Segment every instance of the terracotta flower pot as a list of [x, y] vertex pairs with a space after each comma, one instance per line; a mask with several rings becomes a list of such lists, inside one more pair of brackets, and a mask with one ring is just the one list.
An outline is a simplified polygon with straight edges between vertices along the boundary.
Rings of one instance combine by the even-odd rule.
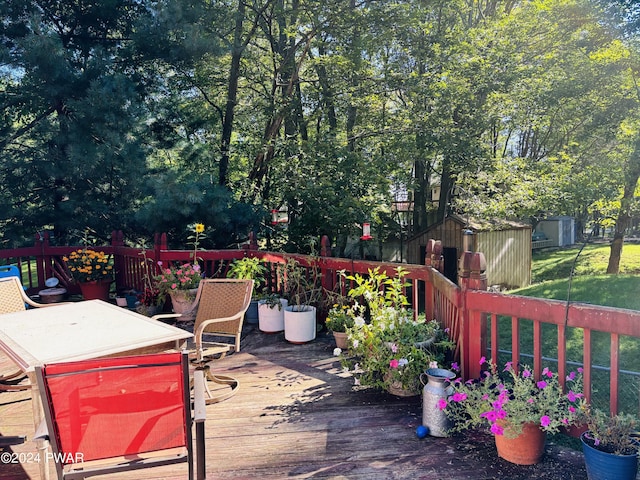
[[348, 334], [345, 332], [333, 332], [334, 339], [337, 347], [343, 350], [344, 350], [348, 348]]
[[84, 282], [79, 283], [79, 286], [84, 299], [87, 300], [93, 300], [95, 299], [107, 301], [109, 300], [109, 293], [112, 280], [108, 279], [109, 280], [100, 280], [96, 281]]
[[[527, 423], [523, 425], [521, 434], [514, 438], [510, 438], [507, 432], [503, 435], [495, 435], [495, 441], [499, 457], [517, 465], [532, 465], [540, 462], [545, 451], [546, 436], [546, 432], [542, 431], [538, 423]], [[508, 425], [506, 425], [504, 430], [508, 430]]]

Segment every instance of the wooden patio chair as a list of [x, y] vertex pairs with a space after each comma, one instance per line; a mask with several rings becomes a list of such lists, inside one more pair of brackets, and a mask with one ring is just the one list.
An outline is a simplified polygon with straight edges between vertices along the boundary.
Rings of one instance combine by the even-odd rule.
[[[176, 352], [120, 357], [114, 357], [45, 365], [35, 370], [45, 415], [47, 434], [55, 463], [58, 479], [77, 479], [118, 472], [188, 462], [188, 479], [194, 479], [191, 400], [189, 390], [189, 365], [187, 353]], [[204, 404], [199, 397], [195, 400], [196, 409], [204, 410]], [[198, 450], [199, 463], [205, 460]]]
[[[224, 279], [205, 279], [200, 281], [194, 304], [197, 309], [194, 327], [195, 350], [192, 354], [193, 362], [205, 371], [206, 404], [221, 402], [235, 394], [239, 386], [238, 380], [231, 376], [215, 374], [211, 372], [208, 362], [221, 359], [230, 351], [240, 351], [241, 334], [245, 314], [250, 305], [254, 280]], [[218, 337], [231, 337], [234, 343], [219, 341], [207, 341], [203, 339], [203, 335], [212, 335]], [[181, 316], [178, 314], [166, 314], [152, 317], [156, 319]]]
[[[20, 280], [18, 276], [10, 275], [12, 276], [0, 277], [0, 329], [2, 320], [1, 315], [25, 310], [28, 308], [53, 307], [61, 304], [47, 304], [35, 302], [26, 295]], [[5, 374], [0, 374], [0, 391], [19, 391], [29, 389], [28, 385], [17, 385], [25, 376], [21, 369], [13, 372]]]

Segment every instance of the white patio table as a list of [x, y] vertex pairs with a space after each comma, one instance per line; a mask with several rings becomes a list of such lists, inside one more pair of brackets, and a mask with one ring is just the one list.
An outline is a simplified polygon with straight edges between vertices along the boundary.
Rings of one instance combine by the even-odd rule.
[[[0, 315], [0, 347], [29, 377], [31, 383], [34, 424], [36, 431], [44, 415], [33, 369], [38, 365], [95, 358], [160, 352], [173, 349], [181, 349], [192, 334], [186, 331], [100, 300], [91, 300]], [[49, 479], [49, 469], [46, 461], [48, 442], [40, 442], [38, 448], [41, 478]]]

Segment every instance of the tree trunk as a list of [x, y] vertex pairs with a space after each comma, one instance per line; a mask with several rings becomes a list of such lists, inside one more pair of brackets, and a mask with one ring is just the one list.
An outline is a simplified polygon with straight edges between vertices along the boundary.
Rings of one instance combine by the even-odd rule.
[[228, 169], [230, 153], [229, 150], [233, 127], [235, 106], [237, 102], [238, 83], [240, 76], [240, 62], [245, 46], [242, 41], [242, 34], [245, 15], [245, 9], [244, 0], [239, 0], [238, 4], [234, 34], [234, 38], [229, 76], [227, 99], [223, 121], [221, 140], [221, 157], [219, 165], [219, 184], [225, 186], [228, 184]]
[[[333, 90], [330, 83], [325, 65], [321, 62], [317, 63], [316, 70], [320, 87], [321, 90], [325, 113], [329, 126], [329, 133], [335, 135], [338, 125]], [[324, 46], [321, 45], [318, 47], [319, 55], [323, 56], [326, 54]], [[319, 133], [319, 122], [317, 132]]]
[[[353, 29], [351, 40], [351, 48], [349, 49], [348, 56], [353, 65], [352, 76], [350, 80], [352, 91], [356, 92], [360, 83], [358, 76], [361, 67], [362, 53], [360, 44], [361, 40], [360, 26], [356, 24]], [[356, 142], [354, 129], [357, 123], [357, 108], [350, 97], [347, 107], [346, 130], [348, 145], [348, 152], [356, 152]], [[350, 8], [353, 12], [356, 7], [356, 0], [350, 0]]]
[[453, 185], [450, 168], [450, 161], [446, 155], [443, 161], [443, 169], [441, 177], [440, 193], [439, 198], [436, 222], [444, 222], [448, 209], [448, 205], [450, 201], [449, 193]]
[[[253, 202], [262, 189], [268, 170], [268, 166], [274, 155], [274, 143], [285, 120], [287, 132], [295, 132], [295, 114], [294, 96], [297, 91], [297, 85], [300, 69], [308, 53], [310, 43], [315, 33], [311, 32], [304, 42], [295, 42], [291, 38], [288, 44], [286, 36], [281, 36], [278, 40], [272, 39], [271, 43], [278, 50], [273, 52], [282, 60], [275, 72], [281, 78], [274, 78], [274, 85], [285, 83], [274, 90], [274, 105], [281, 105], [279, 109], [275, 110], [265, 130], [263, 141], [263, 148], [256, 155], [248, 178], [253, 182], [254, 186], [251, 192], [247, 192], [247, 198]], [[287, 23], [283, 17], [278, 18], [281, 32], [287, 28]], [[293, 7], [292, 19], [296, 18], [298, 2], [294, 2]], [[297, 59], [296, 54], [302, 44], [303, 49]], [[280, 91], [280, 101], [276, 100], [275, 96]], [[293, 125], [290, 120], [294, 121]]]
[[425, 135], [422, 133], [418, 133], [415, 140], [416, 144], [417, 158], [414, 162], [414, 174], [415, 184], [414, 193], [413, 227], [413, 231], [417, 233], [423, 231], [429, 226], [428, 207], [431, 201], [431, 193], [430, 182], [432, 171], [432, 167], [430, 162], [426, 158], [427, 153]]
[[625, 181], [623, 195], [620, 208], [616, 222], [614, 236], [611, 245], [610, 255], [607, 270], [607, 274], [618, 274], [625, 233], [631, 222], [631, 210], [634, 199], [634, 195], [640, 174], [640, 139], [637, 140], [625, 171]]
[[636, 185], [638, 180], [637, 173], [633, 179], [629, 178], [627, 183], [624, 188], [624, 192], [619, 213], [616, 221], [614, 235], [611, 245], [609, 261], [606, 274], [618, 274], [625, 233], [630, 224], [631, 220], [630, 210]]

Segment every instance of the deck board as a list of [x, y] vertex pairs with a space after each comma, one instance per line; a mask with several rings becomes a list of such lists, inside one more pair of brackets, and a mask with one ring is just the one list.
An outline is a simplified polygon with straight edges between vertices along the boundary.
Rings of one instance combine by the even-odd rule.
[[[308, 345], [293, 345], [285, 342], [282, 334], [263, 334], [249, 326], [243, 339], [241, 351], [213, 364], [213, 370], [237, 376], [241, 383], [239, 392], [229, 400], [207, 407], [206, 438], [206, 466], [208, 479], [352, 479], [356, 480], [421, 479], [442, 479], [477, 480], [499, 478], [565, 480], [586, 478], [581, 454], [549, 444], [543, 463], [530, 467], [514, 467], [497, 458], [491, 437], [481, 433], [469, 436], [441, 439], [429, 437], [419, 441], [414, 433], [421, 420], [421, 398], [399, 398], [369, 390], [353, 390], [352, 379], [342, 373], [337, 358], [332, 356], [333, 344], [324, 333]], [[7, 435], [25, 434], [32, 439], [31, 404], [27, 393], [0, 393], [0, 433]], [[186, 479], [186, 466], [178, 465], [135, 471], [135, 479]], [[0, 465], [0, 479], [38, 479], [38, 464]], [[35, 452], [34, 443], [30, 441], [12, 449], [17, 453]], [[559, 462], [570, 465], [572, 474], [557, 471]], [[134, 479], [130, 473], [108, 476], [114, 479]], [[8, 359], [0, 359], [0, 372], [9, 367]]]

